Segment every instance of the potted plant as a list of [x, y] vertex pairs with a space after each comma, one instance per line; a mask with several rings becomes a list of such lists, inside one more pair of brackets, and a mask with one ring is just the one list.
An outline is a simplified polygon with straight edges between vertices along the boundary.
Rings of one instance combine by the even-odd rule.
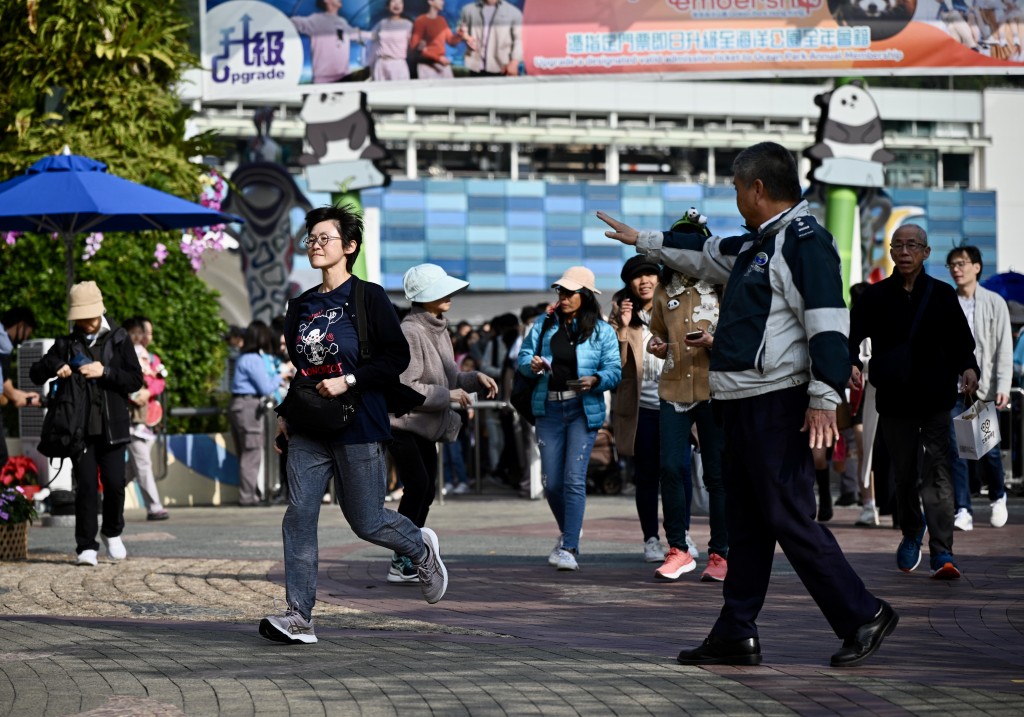
[[32, 499], [38, 490], [38, 471], [34, 462], [25, 456], [15, 456], [10, 458], [0, 471], [0, 561], [18, 560], [27, 558], [28, 538], [27, 527], [38, 516]]

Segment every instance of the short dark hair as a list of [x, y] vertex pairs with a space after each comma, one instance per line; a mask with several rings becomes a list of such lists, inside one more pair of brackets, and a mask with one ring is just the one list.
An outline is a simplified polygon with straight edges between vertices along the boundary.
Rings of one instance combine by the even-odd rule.
[[127, 319], [122, 323], [122, 327], [127, 331], [130, 332], [135, 329], [144, 329], [142, 322], [139, 317], [132, 317]]
[[947, 253], [946, 264], [948, 266], [954, 258], [962, 254], [966, 255], [970, 263], [979, 265], [981, 272], [984, 267], [980, 249], [972, 245], [963, 244], [965, 245], [956, 246]]
[[266, 353], [274, 353], [273, 335], [269, 327], [264, 321], [256, 320], [249, 324], [245, 331], [244, 342], [240, 352], [244, 354], [253, 352], [262, 351]]
[[351, 254], [347, 255], [347, 270], [351, 272], [359, 255], [363, 238], [363, 217], [351, 203], [339, 206], [324, 206], [312, 210], [306, 215], [305, 222], [307, 235], [318, 224], [324, 221], [332, 221], [338, 230], [344, 243], [356, 243], [356, 250]]
[[797, 165], [792, 153], [780, 144], [773, 142], [761, 142], [746, 148], [737, 155], [732, 166], [735, 178], [748, 186], [758, 179], [762, 181], [767, 195], [771, 200], [797, 202], [802, 198]]
[[24, 323], [33, 330], [37, 328], [37, 322], [34, 313], [30, 308], [22, 306], [16, 306], [3, 313], [2, 317], [0, 317], [0, 321], [7, 329], [21, 322]]

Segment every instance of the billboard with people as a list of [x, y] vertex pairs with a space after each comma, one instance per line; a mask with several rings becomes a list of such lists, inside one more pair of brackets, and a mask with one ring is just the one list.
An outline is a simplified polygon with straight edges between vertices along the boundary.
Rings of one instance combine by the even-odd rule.
[[309, 85], [390, 81], [441, 82], [463, 78], [598, 76], [633, 74], [728, 78], [847, 73], [888, 74], [900, 69], [918, 74], [1003, 74], [1024, 72], [1024, 13], [1016, 0], [205, 0], [203, 18], [204, 96], [208, 99], [265, 96], [287, 91], [307, 92]]

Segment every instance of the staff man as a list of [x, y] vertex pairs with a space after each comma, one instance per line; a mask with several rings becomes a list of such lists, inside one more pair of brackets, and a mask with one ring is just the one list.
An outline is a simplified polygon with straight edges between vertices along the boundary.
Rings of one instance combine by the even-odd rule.
[[843, 299], [839, 257], [832, 238], [812, 217], [802, 196], [793, 154], [777, 143], [763, 142], [743, 150], [733, 162], [737, 206], [749, 233], [728, 238], [654, 231], [639, 232], [599, 211], [596, 216], [613, 228], [605, 234], [684, 273], [718, 284], [728, 281], [711, 356], [710, 378], [713, 395], [725, 423], [726, 444], [723, 470], [727, 499], [727, 525], [730, 537], [730, 568], [723, 586], [724, 606], [710, 634], [698, 648], [680, 652], [678, 662], [689, 665], [719, 664], [756, 665], [762, 661], [756, 621], [767, 592], [775, 546], [779, 545], [843, 645], [830, 659], [834, 667], [858, 665], [872, 655], [899, 620], [891, 605], [871, 594], [849, 564], [830, 531], [815, 521], [815, 475], [810, 448], [830, 445], [838, 435], [835, 412], [850, 374], [847, 351], [848, 314]]

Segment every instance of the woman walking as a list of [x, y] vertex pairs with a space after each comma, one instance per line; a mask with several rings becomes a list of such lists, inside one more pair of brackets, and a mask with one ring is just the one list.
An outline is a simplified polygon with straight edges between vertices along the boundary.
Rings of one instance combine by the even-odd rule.
[[[422, 402], [422, 396], [404, 388], [398, 378], [409, 362], [409, 348], [390, 300], [380, 285], [364, 282], [350, 273], [362, 244], [362, 218], [348, 207], [321, 207], [306, 216], [307, 235], [303, 241], [312, 267], [322, 271], [322, 282], [289, 303], [284, 330], [290, 358], [296, 370], [287, 398], [279, 409], [278, 432], [288, 443], [288, 506], [282, 523], [287, 609], [283, 615], [270, 615], [260, 622], [259, 633], [270, 640], [288, 643], [316, 643], [312, 614], [315, 602], [318, 564], [317, 530], [322, 498], [332, 480], [345, 519], [359, 538], [412, 558], [426, 602], [433, 604], [442, 599], [447, 587], [447, 572], [440, 558], [436, 533], [383, 506], [387, 474], [384, 444], [391, 439], [389, 412], [401, 413]], [[347, 426], [326, 431], [323, 424], [337, 418], [343, 396], [356, 411]], [[316, 396], [330, 400], [327, 416], [315, 416], [305, 403], [320, 406]]]
[[[56, 376], [59, 380], [58, 390], [71, 391], [70, 381], [86, 384], [79, 394], [84, 399], [72, 408], [85, 414], [85, 449], [70, 459], [76, 486], [75, 540], [78, 565], [97, 566], [98, 559], [97, 529], [109, 559], [122, 560], [128, 555], [121, 537], [124, 527], [125, 469], [125, 449], [130, 440], [130, 394], [143, 388], [143, 374], [133, 345], [126, 331], [107, 317], [101, 292], [95, 282], [85, 281], [74, 285], [71, 290], [68, 320], [73, 323], [69, 335], [58, 337], [44, 356], [30, 368], [30, 379], [39, 386]], [[99, 480], [103, 484], [102, 529], [98, 527]]]
[[[448, 276], [442, 267], [432, 264], [422, 264], [407, 270], [403, 282], [406, 298], [412, 302], [412, 307], [401, 323], [401, 329], [409, 345], [410, 363], [401, 376], [401, 382], [425, 396], [422, 406], [402, 416], [391, 419], [393, 439], [390, 454], [404, 488], [398, 511], [422, 529], [437, 489], [438, 441], [452, 442], [457, 439], [462, 419], [450, 406], [454, 402], [464, 409], [472, 404], [470, 393], [478, 392], [490, 399], [497, 394], [497, 384], [492, 378], [479, 371], [461, 372], [455, 363], [453, 349], [445, 313], [451, 310], [453, 294], [468, 288], [468, 282]], [[419, 580], [409, 555], [396, 553], [392, 558], [387, 578], [389, 582], [408, 582]]]
[[644, 540], [643, 553], [645, 562], [662, 563], [666, 556], [659, 535], [658, 511], [661, 462], [659, 381], [664, 361], [647, 350], [647, 344], [651, 337], [650, 323], [655, 291], [659, 283], [660, 264], [640, 254], [627, 260], [620, 274], [625, 287], [614, 295], [610, 323], [617, 331], [622, 365], [622, 379], [612, 404], [612, 429], [620, 456], [633, 456], [636, 507]]
[[525, 376], [539, 375], [531, 399], [547, 499], [560, 531], [558, 542], [547, 561], [560, 570], [577, 570], [580, 537], [586, 501], [586, 472], [597, 431], [603, 425], [606, 415], [604, 392], [617, 387], [621, 376], [618, 342], [614, 329], [600, 317], [594, 274], [587, 267], [575, 266], [568, 269], [553, 285], [558, 295], [558, 306], [548, 318], [538, 319], [524, 339], [518, 355], [518, 371]]
[[[662, 497], [665, 534], [670, 548], [664, 562], [655, 572], [656, 577], [673, 581], [697, 567], [688, 535], [692, 489], [690, 434], [695, 425], [700, 446], [704, 480], [708, 490], [710, 534], [707, 565], [701, 577], [704, 582], [723, 582], [727, 571], [728, 539], [725, 521], [725, 494], [721, 471], [724, 436], [712, 413], [709, 368], [714, 332], [718, 322], [719, 298], [714, 286], [672, 270], [655, 292], [651, 323], [652, 337], [648, 344], [649, 352], [665, 360], [659, 384], [660, 412]], [[688, 224], [682, 219], [673, 228], [677, 231], [687, 231]], [[693, 231], [706, 231], [702, 225], [695, 225]]]

